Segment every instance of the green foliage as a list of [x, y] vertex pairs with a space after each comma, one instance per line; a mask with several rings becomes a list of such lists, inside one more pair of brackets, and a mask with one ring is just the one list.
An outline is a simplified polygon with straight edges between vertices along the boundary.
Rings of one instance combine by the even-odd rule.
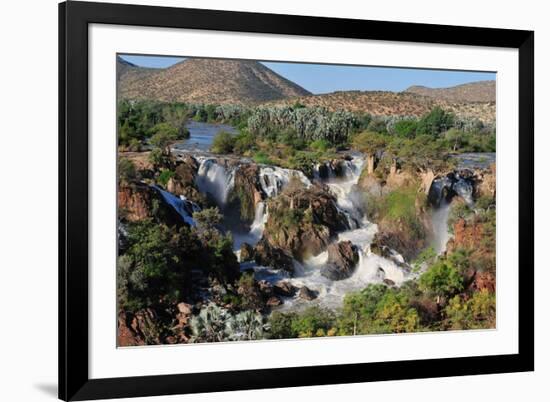
[[412, 263], [413, 267], [417, 270], [425, 263], [429, 263], [434, 261], [437, 255], [436, 251], [435, 250], [431, 245], [420, 252], [416, 258]]
[[243, 129], [235, 138], [234, 148], [234, 152], [240, 154], [244, 154], [248, 152], [253, 151], [256, 147], [256, 137], [251, 133]]
[[224, 154], [232, 153], [235, 147], [236, 139], [233, 135], [225, 131], [219, 131], [214, 138], [212, 144], [211, 150], [213, 153]]
[[157, 179], [158, 183], [165, 187], [170, 179], [175, 176], [175, 172], [172, 171], [167, 169], [162, 169]]
[[454, 226], [458, 220], [463, 219], [468, 219], [474, 213], [466, 203], [459, 202], [452, 204], [447, 223], [449, 230], [453, 230]]
[[373, 155], [382, 150], [384, 150], [388, 143], [388, 139], [383, 135], [379, 133], [372, 131], [366, 131], [361, 133], [354, 136], [352, 140], [353, 147], [358, 150], [367, 154]]
[[421, 329], [418, 312], [409, 304], [409, 297], [406, 289], [402, 290], [389, 288], [384, 285], [376, 285], [372, 284], [360, 292], [352, 293], [345, 296], [343, 309], [338, 321], [339, 334], [350, 335], [380, 333], [391, 333], [410, 332]]
[[223, 216], [220, 212], [218, 207], [211, 208], [207, 208], [193, 213], [193, 218], [196, 223], [200, 227], [205, 230], [211, 230], [223, 220]]
[[279, 312], [274, 312], [271, 316], [269, 321], [271, 329], [270, 337], [275, 339], [294, 338], [298, 337], [300, 338], [326, 336], [336, 335], [336, 316], [331, 310], [325, 309], [318, 306], [312, 306], [300, 312], [283, 313]]
[[435, 107], [427, 114], [422, 117], [419, 121], [417, 127], [417, 133], [420, 135], [426, 135], [434, 137], [438, 137], [441, 133], [447, 130], [452, 127], [455, 119], [454, 115], [446, 112], [439, 107]]
[[119, 257], [117, 292], [120, 296], [119, 302], [126, 310], [135, 311], [142, 308], [158, 304], [163, 300], [178, 301], [188, 285], [190, 270], [199, 252], [199, 244], [188, 228], [173, 229], [161, 224], [155, 224], [150, 219], [127, 225], [127, 240], [129, 244], [126, 254]]
[[263, 138], [269, 138], [276, 141], [278, 134], [287, 130], [293, 130], [298, 138], [306, 142], [310, 142], [319, 139], [324, 139], [335, 145], [341, 144], [346, 142], [359, 123], [356, 116], [352, 112], [340, 111], [331, 112], [326, 109], [317, 107], [313, 108], [308, 107], [300, 108], [295, 108], [283, 106], [278, 106], [274, 107], [260, 107], [253, 109], [248, 120], [248, 127], [251, 132]]
[[421, 290], [429, 292], [437, 297], [438, 303], [442, 297], [448, 298], [461, 291], [464, 287], [463, 278], [455, 267], [449, 262], [444, 260], [440, 260], [430, 267], [419, 279], [419, 286]]
[[396, 135], [399, 137], [413, 139], [416, 135], [417, 125], [418, 125], [417, 121], [412, 119], [404, 119], [399, 121], [394, 125], [393, 129]]
[[316, 151], [324, 152], [328, 151], [331, 147], [331, 145], [327, 140], [323, 139], [319, 139], [310, 143], [309, 146], [312, 149]]
[[118, 174], [121, 182], [126, 183], [130, 183], [139, 179], [134, 163], [130, 160], [126, 158], [120, 158], [118, 162]]
[[253, 160], [257, 163], [260, 164], [264, 164], [268, 165], [273, 164], [273, 163], [267, 154], [261, 151], [259, 151], [253, 156]]
[[367, 131], [374, 132], [382, 134], [387, 134], [386, 122], [383, 118], [377, 117], [371, 119], [367, 127]]
[[472, 297], [465, 299], [458, 295], [452, 298], [445, 309], [447, 325], [451, 329], [456, 330], [473, 329], [494, 328], [496, 321], [496, 299], [495, 294], [490, 292], [486, 289], [473, 293]]
[[200, 310], [199, 314], [192, 317], [190, 321], [190, 326], [192, 333], [191, 342], [197, 343], [202, 342], [213, 342], [234, 341], [255, 340], [264, 338], [264, 332], [269, 328], [261, 314], [250, 311], [245, 311], [235, 315], [231, 314], [231, 312], [214, 304], [210, 304]]
[[[123, 100], [118, 103], [118, 141], [119, 145], [128, 146], [131, 144], [135, 150], [137, 143], [143, 143], [158, 131], [163, 130], [175, 131], [175, 138], [185, 138], [186, 130], [184, 126], [188, 116], [188, 110], [186, 104], [176, 103], [167, 103], [148, 101], [131, 101]], [[165, 124], [158, 127], [154, 129], [158, 124]]]
[[151, 151], [148, 158], [151, 163], [155, 169], [160, 169], [170, 167], [171, 163], [171, 159], [170, 156], [165, 153], [162, 149], [158, 148], [155, 148], [151, 150]]

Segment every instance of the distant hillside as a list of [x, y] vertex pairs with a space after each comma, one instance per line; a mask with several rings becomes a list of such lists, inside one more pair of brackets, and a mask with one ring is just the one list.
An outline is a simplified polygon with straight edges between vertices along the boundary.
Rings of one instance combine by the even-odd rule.
[[495, 102], [496, 98], [496, 81], [480, 81], [478, 82], [469, 83], [447, 88], [431, 88], [423, 86], [412, 86], [405, 90], [406, 93], [412, 93], [429, 97], [439, 100], [444, 100], [455, 103], [464, 102]]
[[308, 91], [274, 72], [257, 61], [250, 61], [211, 59], [187, 59], [168, 68], [162, 69], [149, 69], [138, 67], [118, 57], [117, 62], [117, 70], [119, 98], [124, 99], [146, 99], [164, 101], [172, 101], [206, 103], [221, 103], [252, 104], [291, 97], [310, 95]]
[[487, 123], [494, 122], [496, 109], [494, 102], [454, 102], [444, 99], [438, 99], [409, 92], [371, 91], [339, 91], [331, 93], [288, 99], [268, 103], [291, 105], [297, 102], [309, 106], [325, 107], [330, 110], [347, 110], [355, 112], [369, 113], [375, 116], [401, 115], [406, 116], [420, 116], [428, 112], [435, 106], [440, 106], [445, 110], [455, 113], [458, 117], [475, 118]]

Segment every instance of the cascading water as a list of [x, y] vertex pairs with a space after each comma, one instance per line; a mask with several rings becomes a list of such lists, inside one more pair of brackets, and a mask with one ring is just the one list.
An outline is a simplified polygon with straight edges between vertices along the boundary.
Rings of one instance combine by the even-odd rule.
[[465, 177], [459, 172], [453, 172], [443, 177], [438, 178], [434, 180], [429, 191], [429, 198], [433, 206], [432, 215], [433, 235], [432, 246], [438, 255], [444, 252], [451, 235], [448, 230], [448, 220], [451, 207], [451, 202], [453, 197], [457, 196], [463, 199], [466, 204], [470, 206], [474, 203], [473, 197], [474, 189], [473, 184], [470, 178], [471, 172], [464, 170]]
[[273, 197], [279, 194], [285, 186], [289, 183], [292, 178], [295, 178], [299, 180], [307, 187], [311, 186], [310, 180], [300, 171], [269, 166], [260, 167], [259, 180], [263, 193], [269, 198]]
[[194, 212], [200, 211], [201, 209], [198, 205], [188, 200], [182, 195], [178, 197], [171, 193], [155, 185], [156, 186], [151, 186], [154, 188], [160, 193], [166, 203], [167, 203], [175, 209], [185, 222], [191, 226], [196, 226], [195, 222], [192, 217]]
[[443, 253], [446, 249], [447, 243], [451, 236], [448, 229], [448, 219], [451, 207], [451, 204], [444, 198], [440, 203], [438, 207], [432, 210], [432, 223], [434, 234], [434, 238], [432, 242], [432, 246], [437, 255]]
[[[341, 305], [344, 297], [348, 293], [361, 290], [371, 283], [380, 283], [384, 281], [398, 285], [410, 277], [410, 273], [400, 255], [394, 252], [392, 258], [386, 258], [378, 256], [370, 251], [370, 245], [378, 229], [376, 224], [370, 222], [362, 216], [360, 205], [356, 196], [355, 188], [365, 162], [363, 158], [356, 156], [350, 161], [344, 161], [342, 177], [337, 178], [334, 172], [326, 175], [326, 182], [316, 175], [316, 179], [326, 184], [336, 197], [338, 206], [350, 219], [350, 230], [340, 233], [337, 241], [349, 240], [358, 248], [359, 256], [359, 261], [352, 276], [344, 280], [334, 281], [321, 275], [321, 269], [327, 262], [329, 253], [325, 251], [304, 261], [304, 263], [294, 262], [295, 268], [294, 277], [288, 278], [286, 273], [263, 267], [253, 266], [257, 279], [263, 279], [273, 283], [283, 279], [290, 281], [294, 286], [299, 287], [305, 286], [317, 292], [317, 300], [319, 304], [329, 308], [335, 308]], [[293, 309], [309, 303], [297, 297], [286, 299], [282, 309]], [[247, 265], [247, 270], [252, 267]]]
[[346, 215], [348, 222], [348, 228], [353, 229], [357, 228], [361, 225], [362, 215], [362, 209], [360, 195], [355, 189], [357, 183], [361, 174], [365, 161], [364, 159], [357, 156], [350, 161], [346, 160], [341, 162], [342, 177], [337, 178], [330, 166], [329, 171], [328, 179], [325, 183], [336, 197], [337, 201], [337, 207]]
[[213, 198], [220, 207], [223, 207], [226, 203], [229, 194], [234, 185], [235, 169], [227, 169], [223, 166], [217, 163], [215, 159], [211, 158], [196, 158], [200, 163], [195, 181], [199, 191], [208, 195]]

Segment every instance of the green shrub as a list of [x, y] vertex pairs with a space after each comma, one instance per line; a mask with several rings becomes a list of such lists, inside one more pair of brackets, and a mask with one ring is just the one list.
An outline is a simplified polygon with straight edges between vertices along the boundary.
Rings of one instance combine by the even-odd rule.
[[234, 152], [240, 154], [244, 154], [251, 151], [256, 148], [256, 140], [255, 136], [251, 133], [247, 131], [243, 130], [235, 137]]
[[212, 145], [211, 151], [215, 153], [222, 154], [232, 153], [236, 142], [236, 138], [231, 134], [225, 131], [221, 131], [214, 137]]
[[437, 303], [439, 303], [442, 297], [448, 298], [463, 290], [464, 286], [463, 282], [463, 278], [457, 269], [448, 261], [444, 260], [440, 260], [433, 265], [424, 273], [419, 277], [419, 286], [421, 290], [429, 292], [437, 297]]
[[165, 187], [167, 187], [166, 186], [168, 182], [175, 174], [173, 171], [166, 169], [162, 169], [157, 179], [158, 183]]
[[125, 183], [129, 183], [134, 181], [138, 179], [138, 174], [135, 167], [134, 163], [130, 160], [126, 158], [120, 158], [118, 162], [118, 174], [121, 182]]
[[312, 149], [317, 151], [324, 152], [328, 151], [331, 147], [331, 143], [328, 141], [324, 139], [319, 139], [310, 143], [309, 146]]
[[253, 156], [253, 160], [257, 163], [260, 164], [264, 164], [269, 165], [274, 164], [272, 160], [270, 159], [268, 155], [261, 151], [259, 151]]
[[399, 121], [395, 124], [393, 129], [396, 135], [403, 138], [413, 138], [416, 136], [417, 122], [416, 120], [409, 119], [405, 119]]
[[473, 329], [494, 328], [496, 321], [496, 301], [495, 294], [490, 292], [486, 289], [473, 293], [472, 297], [465, 300], [460, 296], [456, 296], [451, 299], [445, 309], [446, 321], [450, 329], [456, 330]]

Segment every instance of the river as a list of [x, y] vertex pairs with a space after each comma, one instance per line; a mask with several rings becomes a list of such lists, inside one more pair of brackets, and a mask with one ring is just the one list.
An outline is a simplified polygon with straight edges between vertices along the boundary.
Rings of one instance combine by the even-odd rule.
[[237, 131], [234, 127], [227, 125], [206, 123], [189, 120], [186, 126], [190, 134], [189, 138], [173, 145], [174, 150], [197, 151], [205, 152], [209, 150], [212, 144], [214, 138], [219, 132], [224, 131], [234, 135], [236, 135]]

